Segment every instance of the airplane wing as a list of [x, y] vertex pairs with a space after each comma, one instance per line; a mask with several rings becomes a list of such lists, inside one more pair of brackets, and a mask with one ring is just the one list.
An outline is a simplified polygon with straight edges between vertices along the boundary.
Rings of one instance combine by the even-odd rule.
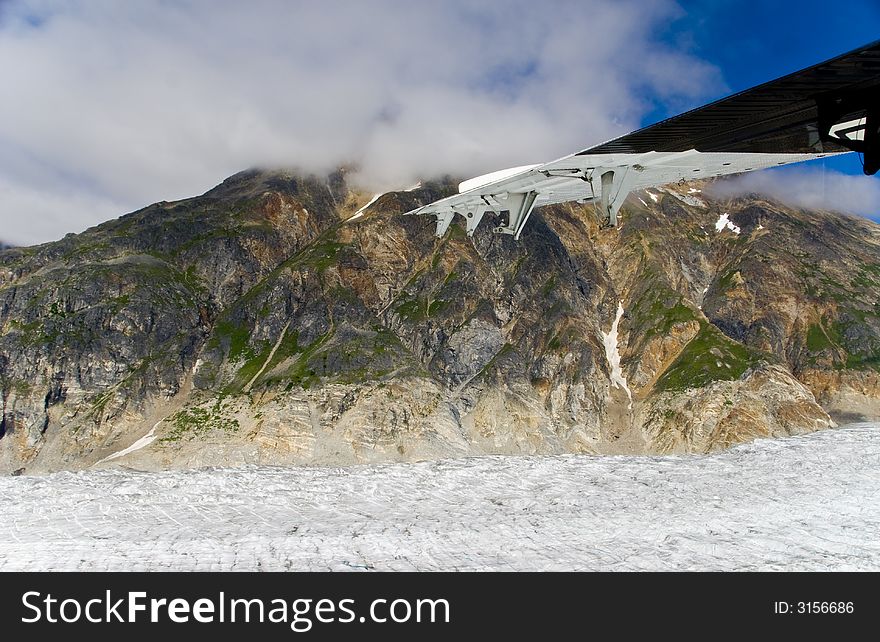
[[518, 239], [534, 207], [570, 201], [595, 201], [611, 225], [616, 225], [616, 215], [630, 191], [685, 180], [706, 178], [750, 171], [854, 151], [864, 154], [864, 172], [871, 175], [880, 170], [880, 40], [841, 56], [728, 97], [623, 136], [551, 162], [507, 169], [462, 182], [458, 193], [406, 213], [437, 216], [437, 236], [443, 236], [457, 213], [465, 218], [467, 233], [471, 236], [486, 212], [508, 213], [506, 223], [495, 228], [495, 232], [509, 234]]

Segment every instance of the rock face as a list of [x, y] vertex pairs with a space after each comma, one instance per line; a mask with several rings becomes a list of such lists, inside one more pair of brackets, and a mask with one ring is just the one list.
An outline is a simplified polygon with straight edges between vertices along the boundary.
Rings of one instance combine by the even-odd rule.
[[342, 170], [326, 178], [254, 169], [235, 175], [199, 198], [156, 204], [51, 244], [0, 251], [0, 470], [34, 472], [119, 464], [146, 469], [244, 463], [356, 463], [496, 453], [638, 453], [715, 451], [755, 437], [795, 434], [834, 425], [826, 411], [873, 414], [880, 398], [880, 226], [833, 213], [797, 211], [762, 199], [712, 200], [691, 185], [632, 193], [616, 230], [600, 229], [592, 206], [571, 204], [536, 210], [520, 241], [493, 234], [487, 222], [469, 239], [457, 220], [443, 239], [433, 238], [433, 219], [400, 214], [454, 190], [451, 180], [383, 195], [353, 220], [348, 220], [370, 197], [349, 187]]

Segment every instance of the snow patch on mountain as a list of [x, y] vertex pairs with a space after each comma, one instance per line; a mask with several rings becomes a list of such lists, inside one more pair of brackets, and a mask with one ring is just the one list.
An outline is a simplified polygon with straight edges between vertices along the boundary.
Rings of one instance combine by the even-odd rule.
[[732, 231], [736, 234], [740, 234], [741, 228], [737, 226], [729, 220], [729, 214], [725, 212], [720, 215], [715, 225], [716, 232], [722, 232], [726, 228]]
[[690, 194], [675, 194], [675, 196], [685, 203], [692, 206], [704, 208], [708, 205], [701, 199]]
[[366, 210], [368, 208], [380, 198], [384, 194], [378, 193], [371, 198], [371, 200], [358, 210], [347, 221], [351, 221], [362, 217]]
[[618, 331], [619, 323], [624, 313], [622, 302], [619, 302], [615, 318], [608, 333], [602, 333], [606, 357], [611, 369], [611, 382], [614, 387], [621, 387], [626, 393], [629, 400], [628, 408], [632, 410], [632, 395], [621, 367], [621, 359], [618, 346]]
[[162, 423], [162, 419], [154, 424], [149, 432], [129, 446], [106, 457], [97, 463], [103, 463], [120, 458], [131, 453], [142, 449], [152, 443], [156, 438], [156, 428]]

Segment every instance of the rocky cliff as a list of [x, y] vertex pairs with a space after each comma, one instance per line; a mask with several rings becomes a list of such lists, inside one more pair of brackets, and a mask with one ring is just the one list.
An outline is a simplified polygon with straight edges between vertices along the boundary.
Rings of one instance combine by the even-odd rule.
[[0, 470], [29, 472], [113, 465], [153, 468], [252, 463], [354, 463], [496, 453], [606, 453], [709, 452], [756, 437], [794, 434], [832, 426], [828, 412], [848, 418], [880, 410], [880, 225], [838, 214], [797, 210], [758, 198], [712, 199], [696, 184], [633, 193], [623, 209], [619, 229], [601, 229], [591, 205], [566, 204], [535, 211], [520, 241], [493, 234], [488, 221], [469, 239], [457, 220], [443, 239], [433, 237], [434, 220], [400, 213], [454, 191], [452, 181], [433, 182], [412, 190], [384, 194], [355, 217], [371, 196], [350, 188], [342, 171], [323, 177], [254, 170], [237, 174], [198, 198], [156, 204], [51, 244], [0, 251]]

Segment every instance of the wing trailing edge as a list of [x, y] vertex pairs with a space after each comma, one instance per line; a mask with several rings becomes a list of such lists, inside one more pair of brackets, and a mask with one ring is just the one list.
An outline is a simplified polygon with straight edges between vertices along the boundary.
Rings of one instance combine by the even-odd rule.
[[535, 207], [571, 201], [595, 201], [608, 225], [616, 225], [617, 214], [627, 195], [633, 190], [687, 180], [709, 178], [778, 166], [854, 151], [864, 155], [864, 173], [871, 175], [880, 170], [880, 40], [848, 53], [549, 163], [506, 169], [462, 182], [459, 193], [413, 210], [407, 214], [431, 214], [437, 217], [437, 236], [443, 236], [457, 213], [465, 218], [467, 233], [471, 236], [487, 212], [501, 213], [505, 221], [493, 230], [519, 238]]

